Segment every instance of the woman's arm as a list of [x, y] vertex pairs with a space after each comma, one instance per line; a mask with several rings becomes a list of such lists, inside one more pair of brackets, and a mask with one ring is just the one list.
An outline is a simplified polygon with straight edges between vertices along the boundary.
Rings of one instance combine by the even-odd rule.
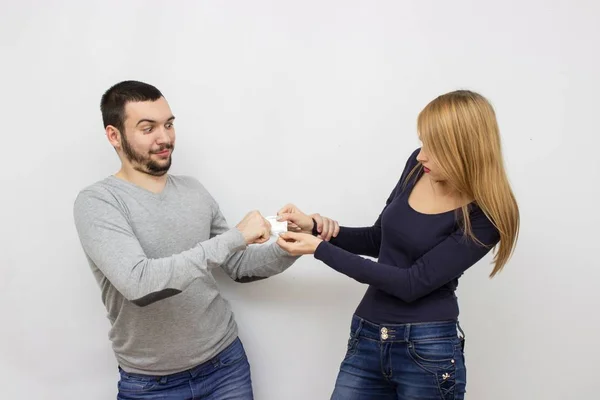
[[420, 149], [416, 149], [411, 155], [406, 162], [403, 172], [399, 180], [387, 199], [384, 207], [376, 221], [371, 227], [340, 227], [336, 221], [330, 219], [317, 214], [307, 215], [292, 204], [288, 204], [281, 209], [278, 214], [281, 219], [291, 222], [293, 226], [297, 226], [303, 233], [311, 233], [313, 230], [313, 219], [317, 225], [317, 230], [319, 238], [331, 243], [332, 245], [356, 255], [364, 255], [376, 258], [379, 256], [382, 235], [381, 232], [381, 224], [382, 216], [386, 209], [390, 204], [400, 193], [403, 185], [407, 177], [413, 169], [418, 163], [416, 157]]
[[280, 246], [292, 254], [310, 254], [314, 252], [316, 258], [322, 261], [332, 268], [358, 281], [375, 287], [406, 302], [412, 302], [434, 291], [456, 278], [486, 255], [499, 241], [499, 235], [496, 229], [482, 212], [472, 216], [472, 231], [476, 238], [487, 246], [484, 246], [465, 236], [462, 230], [457, 230], [448, 237], [411, 264], [403, 265], [390, 265], [372, 261], [356, 255], [312, 236], [291, 233], [284, 235], [280, 239]]
[[388, 206], [396, 196], [397, 189], [400, 184], [399, 182], [388, 198], [385, 206], [373, 226], [367, 227], [340, 227], [336, 221], [318, 214], [307, 215], [299, 209], [294, 204], [288, 204], [281, 209], [278, 214], [280, 220], [287, 221], [304, 233], [310, 233], [335, 246], [354, 254], [363, 255], [378, 258], [381, 244], [381, 222], [383, 213]]

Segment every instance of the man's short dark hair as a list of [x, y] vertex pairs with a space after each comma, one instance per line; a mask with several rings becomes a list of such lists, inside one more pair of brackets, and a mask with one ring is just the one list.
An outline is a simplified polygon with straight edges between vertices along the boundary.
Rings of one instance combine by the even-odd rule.
[[124, 135], [125, 133], [124, 125], [125, 117], [125, 105], [129, 102], [155, 101], [163, 97], [162, 93], [155, 87], [149, 84], [143, 82], [128, 80], [116, 84], [106, 91], [102, 97], [100, 106], [102, 114], [103, 122], [105, 129], [109, 124], [115, 127]]

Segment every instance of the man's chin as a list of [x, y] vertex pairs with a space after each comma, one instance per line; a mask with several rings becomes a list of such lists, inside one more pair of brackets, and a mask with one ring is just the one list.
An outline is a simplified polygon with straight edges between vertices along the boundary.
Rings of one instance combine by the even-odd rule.
[[153, 163], [149, 165], [139, 166], [135, 168], [139, 171], [153, 176], [161, 176], [165, 175], [169, 171], [171, 164], [171, 160], [169, 159], [162, 163]]
[[168, 170], [162, 170], [160, 171], [148, 171], [147, 173], [151, 175], [159, 177], [159, 176], [163, 176], [168, 173]]

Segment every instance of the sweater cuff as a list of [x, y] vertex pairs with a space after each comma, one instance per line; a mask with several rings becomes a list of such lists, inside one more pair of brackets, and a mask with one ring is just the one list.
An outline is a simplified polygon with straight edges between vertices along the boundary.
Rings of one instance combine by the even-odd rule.
[[245, 239], [242, 233], [237, 228], [233, 228], [228, 231], [222, 234], [221, 237], [227, 244], [227, 248], [232, 252], [244, 250], [247, 246]]
[[330, 250], [328, 246], [332, 246], [332, 244], [324, 240], [317, 246], [317, 247], [314, 253], [314, 258], [319, 259], [317, 260], [323, 261], [329, 251]]
[[283, 249], [279, 244], [275, 242], [275, 243], [271, 244], [274, 249], [276, 256], [283, 258], [285, 257], [300, 258], [297, 256], [293, 256]]

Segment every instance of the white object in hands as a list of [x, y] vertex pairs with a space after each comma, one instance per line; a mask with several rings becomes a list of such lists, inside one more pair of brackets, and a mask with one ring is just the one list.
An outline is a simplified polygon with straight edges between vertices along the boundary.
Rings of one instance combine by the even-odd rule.
[[265, 218], [271, 225], [271, 235], [274, 236], [278, 237], [280, 234], [288, 231], [288, 225], [287, 221], [279, 221], [277, 220], [277, 216], [269, 216]]

